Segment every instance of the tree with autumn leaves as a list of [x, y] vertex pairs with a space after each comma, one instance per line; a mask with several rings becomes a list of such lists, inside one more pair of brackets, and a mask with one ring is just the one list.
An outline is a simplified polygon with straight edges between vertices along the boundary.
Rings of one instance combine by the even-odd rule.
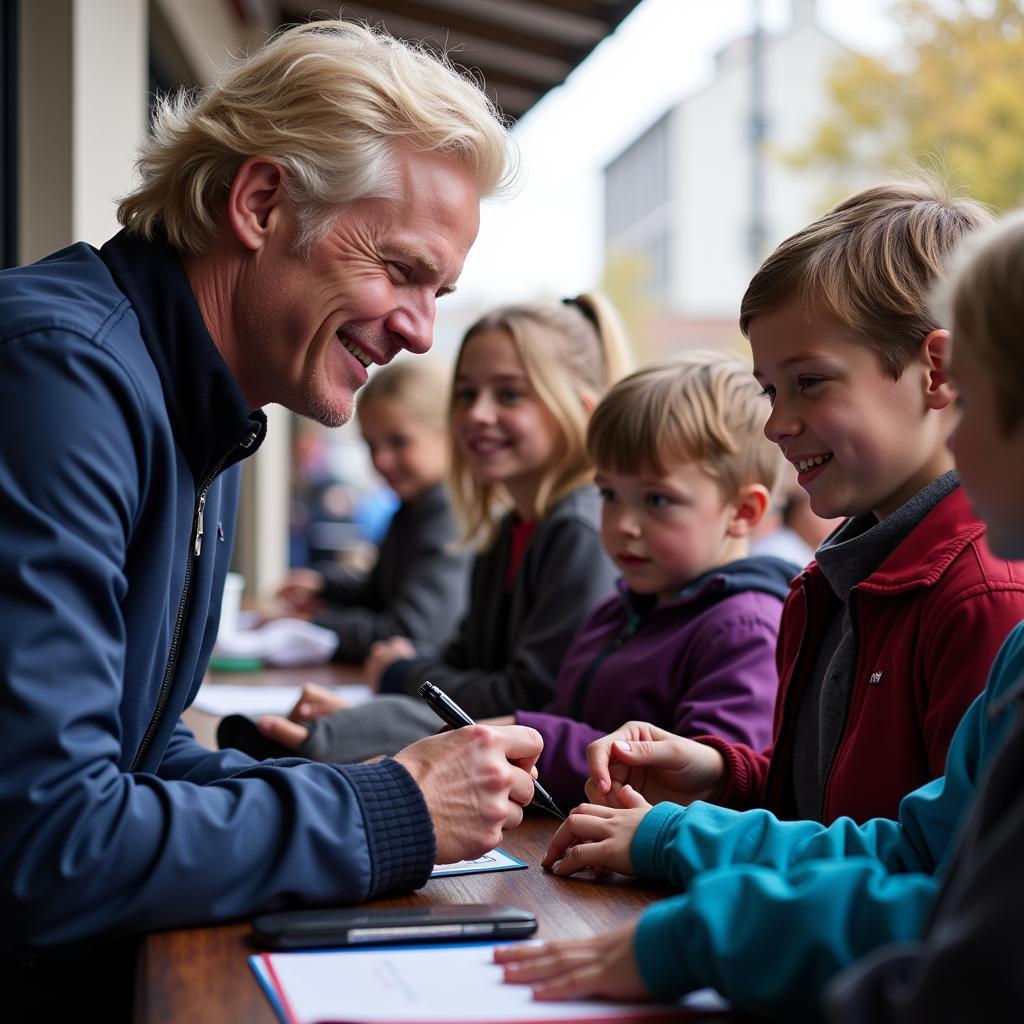
[[905, 41], [895, 57], [887, 61], [861, 55], [852, 57], [837, 68], [830, 82], [830, 111], [806, 147], [791, 157], [799, 165], [828, 173], [830, 181], [842, 192], [885, 174], [921, 168], [942, 175], [999, 211], [1024, 205], [1024, 3], [1019, 0], [894, 0], [893, 13]]

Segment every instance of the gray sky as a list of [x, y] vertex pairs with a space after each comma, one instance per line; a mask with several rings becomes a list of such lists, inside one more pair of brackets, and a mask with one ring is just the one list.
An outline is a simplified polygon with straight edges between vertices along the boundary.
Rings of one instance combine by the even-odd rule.
[[[570, 295], [594, 287], [600, 275], [602, 215], [601, 167], [672, 104], [711, 80], [714, 53], [730, 40], [750, 30], [752, 0], [645, 0], [564, 84], [544, 98], [515, 128], [523, 163], [522, 188], [514, 198], [485, 204], [480, 236], [467, 262], [453, 305], [485, 305], [546, 295]], [[887, 15], [889, 0], [818, 0], [818, 18], [824, 28], [852, 48], [877, 53], [891, 48], [896, 34]], [[783, 30], [789, 21], [790, 0], [763, 0], [765, 26], [770, 30]]]

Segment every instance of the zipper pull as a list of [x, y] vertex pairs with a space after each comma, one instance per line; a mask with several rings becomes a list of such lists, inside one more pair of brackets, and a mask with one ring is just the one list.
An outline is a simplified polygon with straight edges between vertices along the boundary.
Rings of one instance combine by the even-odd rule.
[[206, 499], [205, 493], [200, 496], [197, 511], [197, 523], [194, 553], [197, 558], [201, 553], [202, 541], [204, 530], [204, 510]]

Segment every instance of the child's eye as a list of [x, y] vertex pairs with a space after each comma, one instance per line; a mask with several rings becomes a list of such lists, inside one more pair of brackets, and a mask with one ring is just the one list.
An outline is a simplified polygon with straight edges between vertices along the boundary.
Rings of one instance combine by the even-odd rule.
[[802, 392], [821, 383], [826, 379], [824, 377], [816, 376], [802, 376], [798, 378], [798, 387]]
[[606, 502], [611, 502], [617, 499], [616, 491], [609, 487], [599, 487], [598, 489], [600, 497]]
[[453, 389], [452, 400], [454, 404], [470, 404], [474, 401], [476, 396], [474, 390], [466, 387], [457, 387]]
[[776, 389], [768, 384], [761, 389], [760, 396], [768, 399], [770, 404], [774, 405], [776, 394]]
[[671, 505], [671, 500], [667, 495], [652, 492], [645, 496], [646, 503], [652, 507], [657, 508], [663, 508]]
[[513, 404], [519, 401], [525, 397], [525, 393], [518, 389], [510, 388], [500, 389], [498, 396], [499, 400], [505, 404]]

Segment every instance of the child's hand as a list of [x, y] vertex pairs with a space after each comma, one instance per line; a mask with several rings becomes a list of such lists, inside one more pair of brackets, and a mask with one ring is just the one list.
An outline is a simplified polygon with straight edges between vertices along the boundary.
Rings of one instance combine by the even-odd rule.
[[287, 717], [289, 721], [299, 723], [310, 721], [350, 707], [350, 702], [343, 697], [332, 691], [313, 683], [305, 683], [301, 695], [297, 703]]
[[561, 940], [540, 945], [501, 946], [494, 951], [494, 962], [505, 965], [504, 980], [509, 983], [531, 984], [535, 1000], [579, 999], [597, 997], [619, 1000], [648, 1000], [653, 997], [638, 971], [634, 950], [636, 923], [584, 939]]
[[592, 803], [615, 806], [616, 783], [629, 786], [652, 803], [668, 801], [685, 805], [699, 799], [717, 803], [726, 777], [725, 761], [715, 748], [680, 736], [644, 722], [629, 722], [615, 732], [591, 743], [587, 750], [590, 777], [585, 786], [587, 797]]
[[615, 794], [621, 806], [616, 808], [590, 804], [583, 804], [573, 810], [557, 830], [542, 861], [542, 866], [561, 876], [568, 876], [586, 868], [604, 868], [628, 875], [635, 874], [630, 852], [632, 841], [639, 824], [652, 806], [628, 786]]
[[258, 720], [257, 725], [260, 733], [265, 737], [292, 751], [298, 750], [306, 741], [310, 731], [304, 726], [279, 716], [263, 716]]
[[296, 569], [291, 571], [275, 594], [276, 599], [284, 604], [290, 612], [300, 614], [310, 614], [319, 604], [319, 598], [324, 586], [324, 578], [320, 573], [310, 569]]
[[415, 649], [411, 641], [404, 637], [395, 636], [383, 641], [378, 641], [371, 646], [367, 657], [362, 667], [362, 672], [365, 679], [372, 689], [377, 690], [383, 672], [395, 661], [415, 657]]

